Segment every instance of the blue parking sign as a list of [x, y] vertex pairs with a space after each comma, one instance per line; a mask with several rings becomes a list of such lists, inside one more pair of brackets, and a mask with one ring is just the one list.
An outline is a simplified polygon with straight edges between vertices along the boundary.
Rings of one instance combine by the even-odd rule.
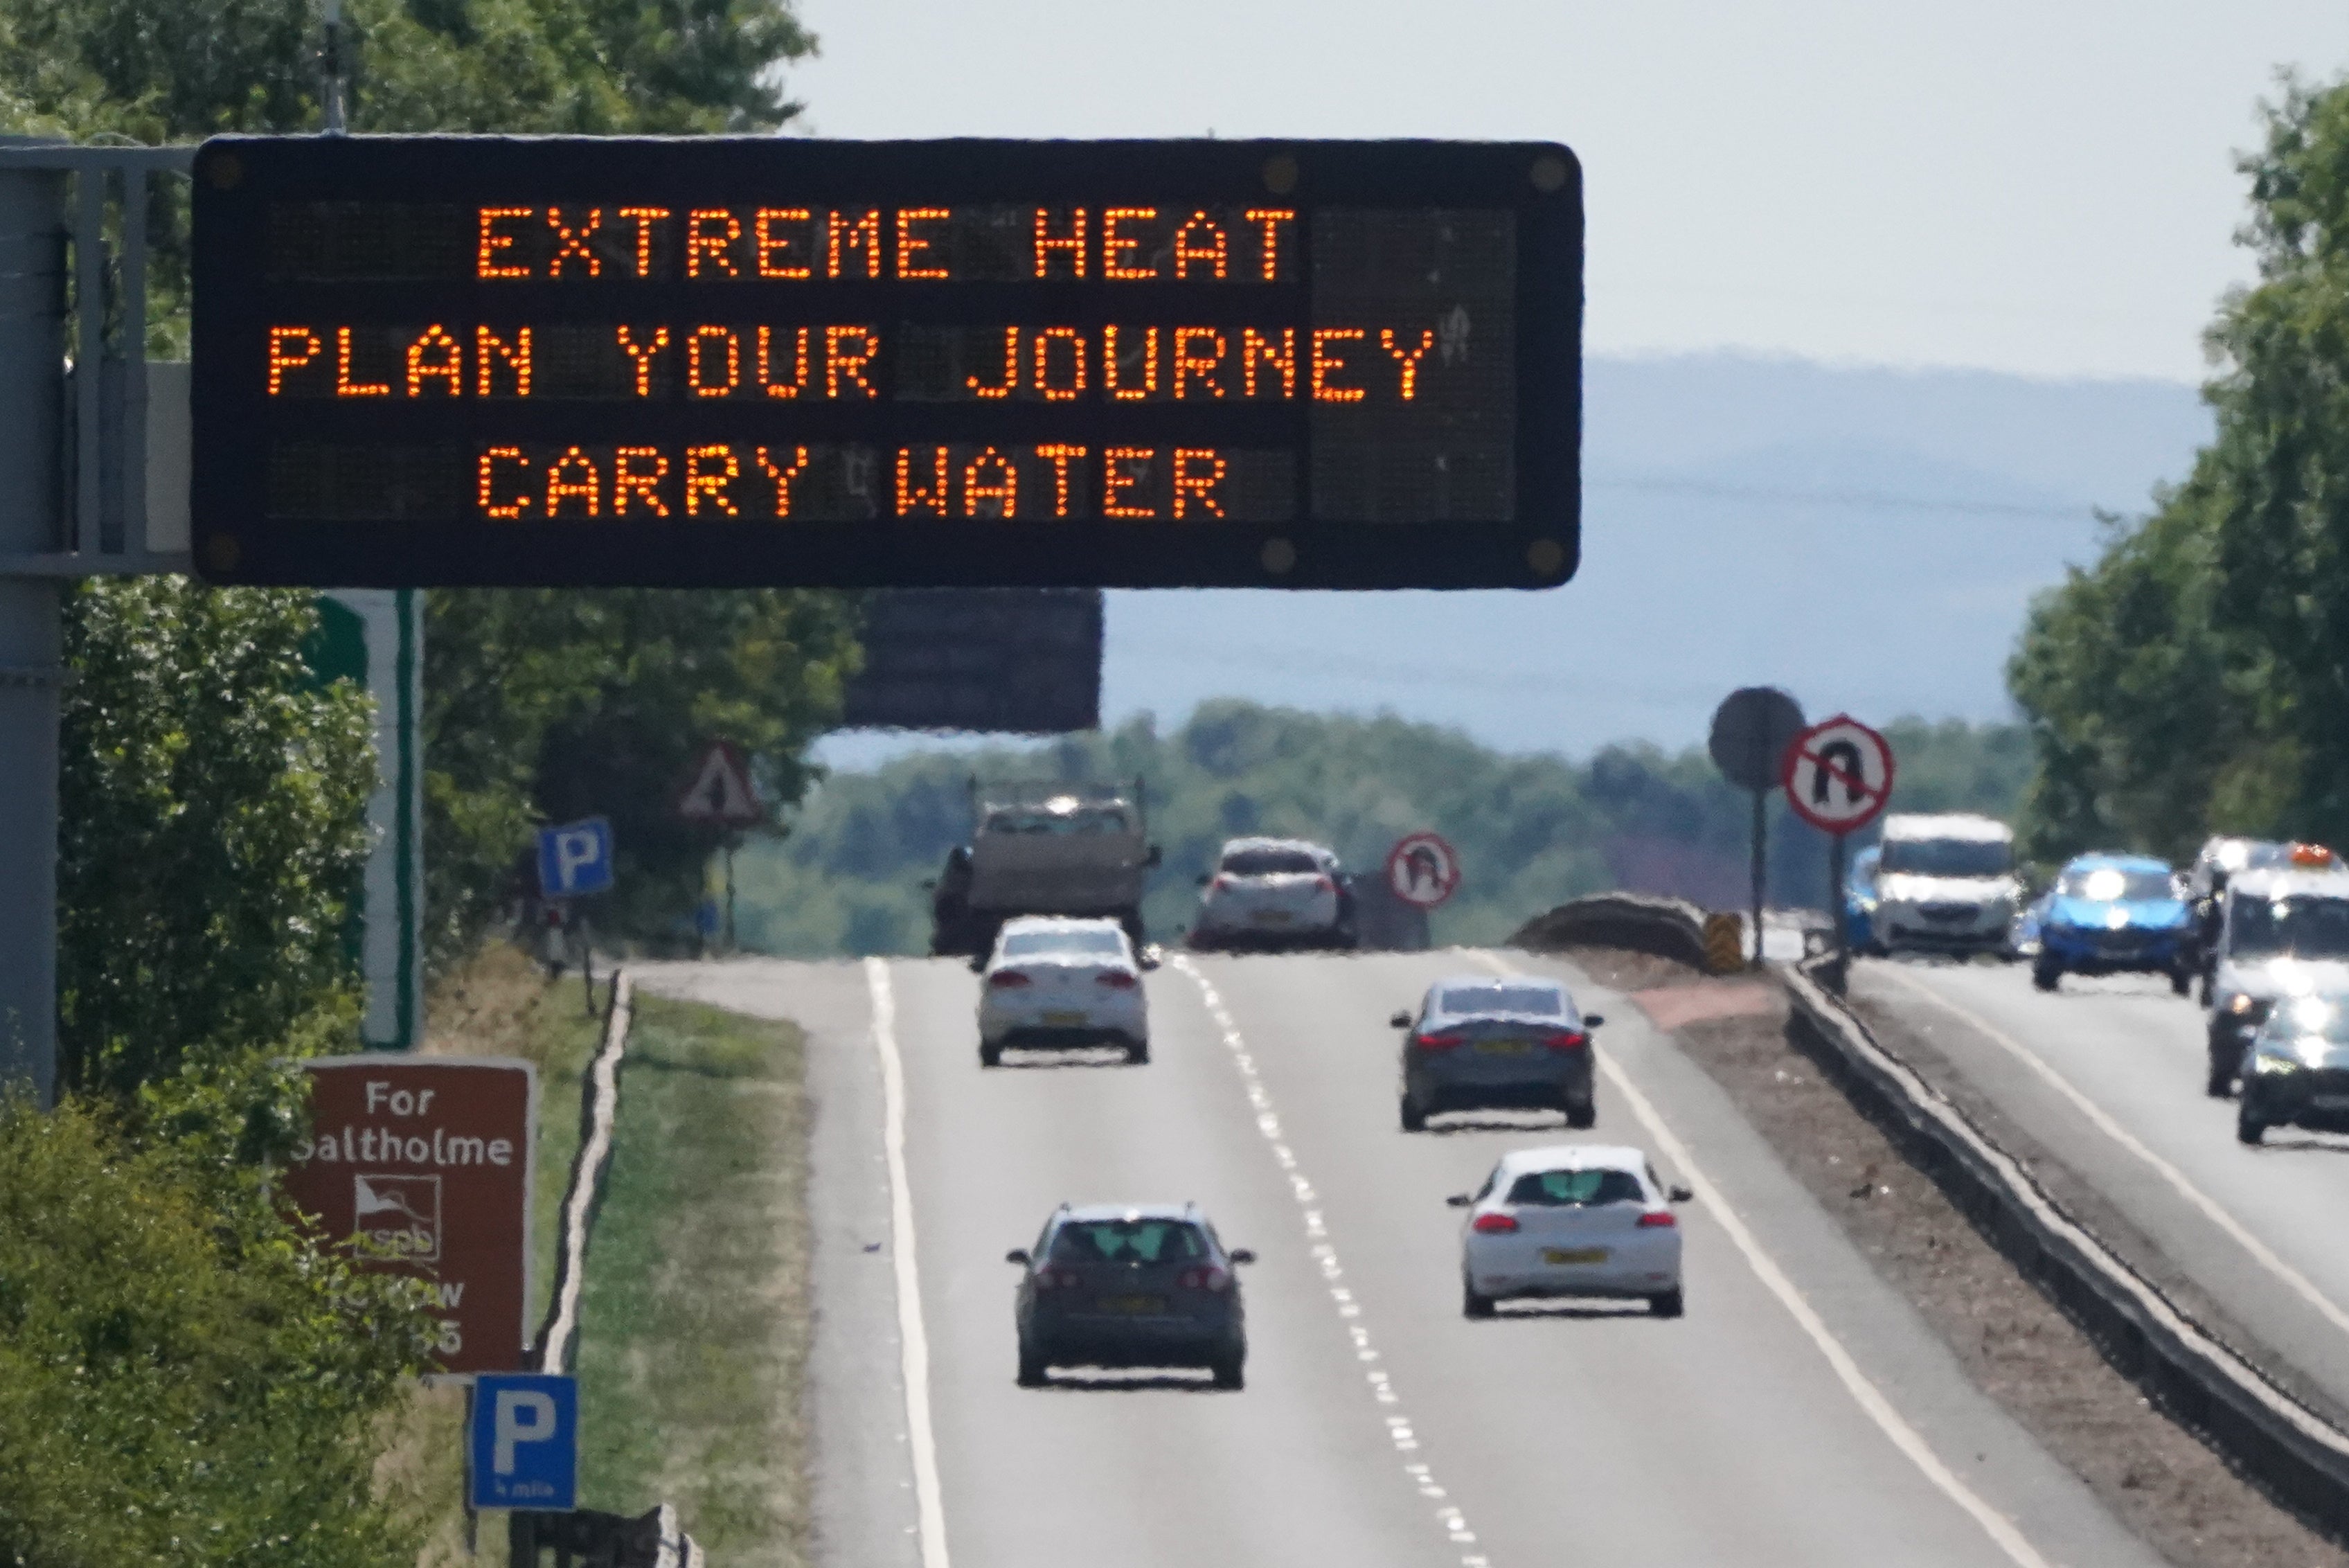
[[553, 899], [606, 891], [613, 884], [613, 834], [607, 818], [595, 817], [568, 825], [541, 829], [538, 836], [539, 876], [543, 896]]
[[476, 1510], [566, 1511], [575, 1509], [578, 1430], [575, 1379], [566, 1375], [482, 1375], [476, 1379], [469, 1444], [470, 1503]]

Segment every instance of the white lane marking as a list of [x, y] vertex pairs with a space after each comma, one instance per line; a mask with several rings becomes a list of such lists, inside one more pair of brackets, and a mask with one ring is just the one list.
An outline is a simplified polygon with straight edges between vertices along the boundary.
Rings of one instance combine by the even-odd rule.
[[881, 1064], [885, 1094], [885, 1153], [890, 1187], [892, 1250], [901, 1348], [901, 1366], [923, 1568], [949, 1568], [928, 1382], [929, 1355], [921, 1303], [912, 1202], [905, 1154], [905, 1096], [903, 1064], [895, 1038], [894, 995], [885, 962], [876, 957], [864, 960], [872, 1006], [872, 1039]]
[[[1597, 1065], [1712, 1215], [1738, 1249], [1754, 1273], [1787, 1311], [1827, 1362], [1856, 1403], [1936, 1488], [1965, 1511], [2018, 1568], [2051, 1568], [2048, 1563], [2012, 1522], [1951, 1470], [1858, 1366], [1797, 1288], [1772, 1259], [1645, 1096], [1605, 1053], [1593, 1053]], [[1468, 955], [1498, 976], [1514, 977], [1524, 973], [1487, 952]]]
[[[1345, 1273], [1336, 1248], [1330, 1242], [1319, 1196], [1299, 1168], [1295, 1150], [1284, 1141], [1278, 1116], [1237, 1023], [1216, 990], [1186, 955], [1177, 955], [1170, 963], [1195, 982], [1241, 1078], [1248, 1104], [1257, 1113], [1255, 1125], [1275, 1162], [1288, 1177], [1309, 1246], [1309, 1254], [1327, 1282], [1345, 1337], [1364, 1369], [1365, 1382], [1377, 1406], [1401, 1407], [1391, 1375], [1374, 1365], [1381, 1359], [1352, 1291], [1340, 1282]], [[1431, 1517], [1451, 1544], [1474, 1547], [1478, 1539], [1460, 1509], [1452, 1505], [1426, 1463], [1409, 1459], [1421, 1446], [1410, 1417], [1398, 1413], [1380, 1417], [1392, 1447], [1406, 1459], [1402, 1468], [1407, 1482], [1421, 1496], [1436, 1501]], [[1480, 1552], [1466, 1552], [1458, 1558], [1460, 1568], [1491, 1568], [1489, 1559]]]
[[2193, 1184], [2182, 1170], [2149, 1147], [2049, 1064], [1982, 1016], [1922, 982], [1889, 968], [1870, 972], [1881, 972], [1927, 998], [1979, 1032], [2052, 1086], [2103, 1134], [2147, 1165], [2191, 1206], [2245, 1250], [2259, 1264], [2312, 1306], [2337, 1329], [2349, 1333], [2349, 1314], [2235, 1219], [2231, 1213]]

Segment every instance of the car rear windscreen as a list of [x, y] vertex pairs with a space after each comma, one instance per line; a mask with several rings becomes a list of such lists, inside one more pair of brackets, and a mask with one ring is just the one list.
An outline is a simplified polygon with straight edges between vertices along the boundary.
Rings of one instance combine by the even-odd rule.
[[1115, 1263], [1139, 1265], [1200, 1260], [1211, 1255], [1206, 1240], [1196, 1226], [1182, 1220], [1164, 1220], [1072, 1221], [1061, 1227], [1052, 1245], [1051, 1262], [1061, 1263]]
[[1321, 869], [1313, 857], [1302, 851], [1269, 849], [1247, 849], [1230, 853], [1224, 857], [1221, 867], [1224, 872], [1237, 876], [1312, 875]]
[[1619, 1169], [1604, 1168], [1535, 1172], [1520, 1177], [1509, 1191], [1507, 1202], [1521, 1206], [1579, 1206], [1645, 1201], [1637, 1177]]
[[1451, 1014], [1501, 1013], [1558, 1017], [1564, 1013], [1564, 997], [1561, 992], [1548, 987], [1494, 985], [1448, 988], [1442, 992], [1439, 1012]]
[[1124, 949], [1121, 934], [1107, 929], [1017, 933], [1004, 939], [1003, 957], [1013, 958], [1061, 954], [1088, 957], [1123, 957]]

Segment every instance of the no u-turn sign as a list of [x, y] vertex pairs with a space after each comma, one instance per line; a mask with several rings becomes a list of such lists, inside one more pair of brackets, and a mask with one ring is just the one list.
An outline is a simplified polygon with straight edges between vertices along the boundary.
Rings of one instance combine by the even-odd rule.
[[1785, 750], [1781, 773], [1791, 807], [1802, 817], [1823, 831], [1840, 836], [1861, 828], [1882, 812], [1892, 787], [1895, 765], [1891, 749], [1882, 734], [1847, 715], [1837, 715], [1804, 730]]

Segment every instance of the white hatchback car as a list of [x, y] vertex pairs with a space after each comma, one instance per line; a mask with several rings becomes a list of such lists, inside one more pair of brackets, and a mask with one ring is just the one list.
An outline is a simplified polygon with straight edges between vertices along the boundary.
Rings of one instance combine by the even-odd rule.
[[1456, 1195], [1447, 1201], [1470, 1210], [1462, 1232], [1464, 1309], [1469, 1318], [1490, 1316], [1500, 1300], [1522, 1297], [1596, 1297], [1645, 1300], [1657, 1316], [1676, 1317], [1682, 1313], [1681, 1235], [1671, 1206], [1689, 1199], [1688, 1189], [1664, 1186], [1640, 1149], [1564, 1144], [1505, 1154], [1478, 1193]]
[[1200, 878], [1202, 894], [1188, 941], [1194, 949], [1304, 946], [1350, 949], [1356, 945], [1350, 898], [1337, 856], [1326, 846], [1302, 840], [1245, 836], [1227, 841], [1219, 855], [1216, 871]]
[[1147, 1007], [1140, 973], [1150, 965], [1137, 956], [1121, 923], [1112, 919], [1021, 917], [1004, 922], [990, 954], [977, 966], [983, 976], [978, 1008], [980, 1062], [993, 1067], [1006, 1047], [1122, 1047], [1133, 1064], [1148, 1061]]

